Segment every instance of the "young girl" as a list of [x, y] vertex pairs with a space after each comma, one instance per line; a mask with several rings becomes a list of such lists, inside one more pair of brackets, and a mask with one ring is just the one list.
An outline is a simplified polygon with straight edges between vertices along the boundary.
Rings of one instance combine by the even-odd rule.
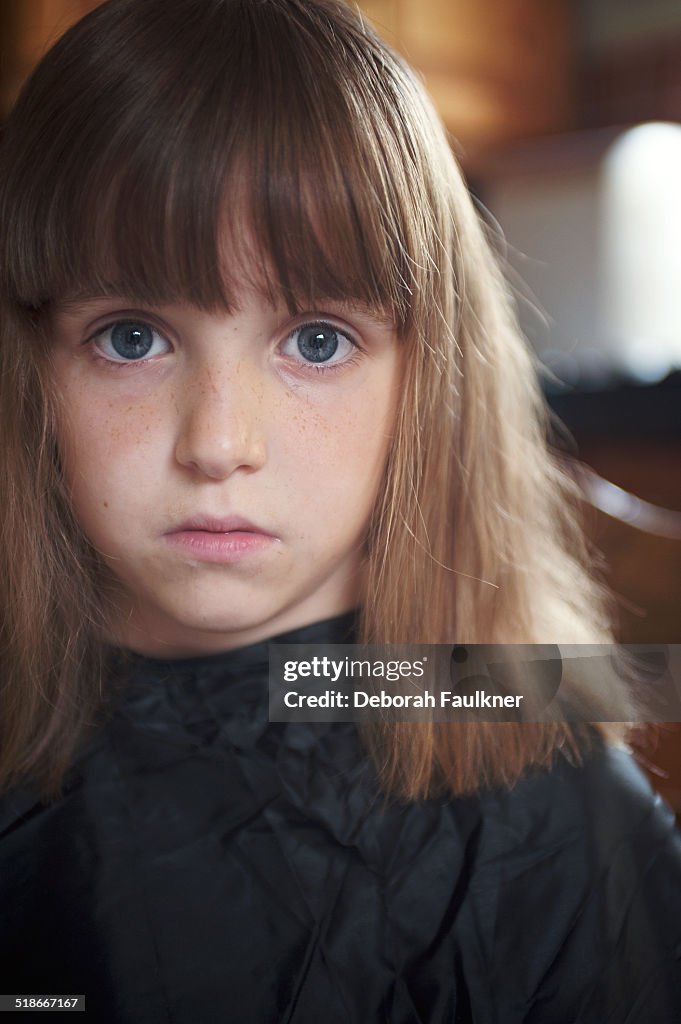
[[[96, 1022], [291, 1024], [669, 1022], [681, 1019], [681, 848], [670, 812], [655, 799], [625, 750], [626, 730], [619, 725], [403, 723], [270, 723], [267, 704], [268, 643], [609, 643], [610, 598], [589, 572], [590, 553], [576, 522], [577, 491], [546, 443], [547, 419], [531, 358], [517, 332], [509, 299], [441, 127], [416, 77], [341, 0], [108, 0], [60, 39], [32, 74], [4, 130], [0, 160], [0, 408], [2, 435], [0, 814], [0, 971], [3, 992], [30, 997], [79, 995]], [[625, 693], [612, 695], [608, 718], [630, 715]], [[597, 708], [596, 697], [573, 682], [582, 706]]]

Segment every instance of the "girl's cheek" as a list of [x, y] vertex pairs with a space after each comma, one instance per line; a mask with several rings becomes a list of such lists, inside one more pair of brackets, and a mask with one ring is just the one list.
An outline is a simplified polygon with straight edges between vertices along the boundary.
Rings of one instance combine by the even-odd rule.
[[[345, 401], [323, 407], [307, 404], [298, 408], [272, 431], [273, 439], [286, 440], [286, 450], [296, 460], [304, 459], [307, 465], [325, 465], [333, 459], [340, 474], [344, 467], [353, 462], [366, 440], [358, 426], [362, 419], [359, 411]], [[274, 453], [279, 446], [275, 443], [271, 448]]]
[[159, 446], [154, 425], [160, 425], [158, 414], [150, 410], [142, 411], [132, 406], [113, 409], [109, 403], [84, 401], [81, 396], [68, 407], [64, 401], [57, 417], [57, 441], [63, 468], [68, 480], [80, 490], [84, 487], [106, 486], [107, 476], [152, 456], [151, 448]]

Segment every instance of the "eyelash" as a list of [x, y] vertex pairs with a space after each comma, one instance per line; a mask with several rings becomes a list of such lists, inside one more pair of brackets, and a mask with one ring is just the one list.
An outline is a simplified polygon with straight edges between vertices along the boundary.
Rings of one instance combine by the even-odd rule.
[[[356, 363], [364, 350], [360, 346], [347, 331], [343, 330], [333, 323], [324, 319], [312, 319], [298, 325], [285, 336], [280, 346], [286, 343], [298, 333], [310, 327], [317, 327], [329, 329], [344, 339], [352, 346], [353, 352], [349, 357], [337, 363], [317, 363], [303, 360], [295, 361], [297, 367], [303, 368], [305, 372], [324, 374], [339, 372]], [[148, 321], [141, 318], [115, 319], [99, 329], [82, 343], [89, 346], [91, 355], [95, 361], [104, 365], [106, 369], [117, 371], [136, 367], [152, 362], [153, 358], [142, 358], [135, 360], [114, 360], [104, 355], [97, 349], [96, 342], [116, 326], [131, 325], [148, 327], [155, 334], [167, 341], [163, 334]]]

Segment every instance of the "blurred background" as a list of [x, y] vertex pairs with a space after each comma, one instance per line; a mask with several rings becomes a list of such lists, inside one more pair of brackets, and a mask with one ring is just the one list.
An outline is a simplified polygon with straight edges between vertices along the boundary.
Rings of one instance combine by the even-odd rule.
[[[624, 643], [681, 643], [681, 172], [681, 3], [677, 0], [361, 0], [361, 10], [422, 75], [451, 136], [452, 145], [492, 232], [500, 225], [505, 237], [502, 250], [516, 295], [521, 323], [541, 362], [543, 390], [557, 417], [553, 446], [578, 458], [589, 499], [587, 518], [590, 535], [607, 560], [606, 579], [618, 598], [618, 639]], [[74, 21], [97, 4], [95, 0], [0, 0], [0, 118], [6, 115], [24, 78], [45, 49]], [[681, 813], [681, 725], [664, 725], [647, 738], [642, 754], [654, 784]]]

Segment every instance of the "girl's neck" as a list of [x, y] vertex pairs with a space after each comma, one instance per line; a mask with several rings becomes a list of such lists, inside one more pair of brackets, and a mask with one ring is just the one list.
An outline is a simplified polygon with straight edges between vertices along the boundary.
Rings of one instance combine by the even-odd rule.
[[265, 648], [270, 642], [289, 643], [320, 643], [330, 640], [334, 642], [352, 642], [357, 633], [357, 621], [359, 610], [353, 606], [330, 615], [285, 625], [283, 629], [258, 630], [258, 635], [252, 639], [246, 637], [241, 643], [235, 640], [198, 647], [187, 647], [181, 644], [158, 644], [147, 642], [150, 638], [139, 635], [140, 642], [127, 642], [113, 635], [107, 638], [107, 645], [117, 652], [131, 654], [135, 657], [158, 662], [182, 661], [186, 663], [220, 657], [233, 651], [243, 651], [250, 648]]

